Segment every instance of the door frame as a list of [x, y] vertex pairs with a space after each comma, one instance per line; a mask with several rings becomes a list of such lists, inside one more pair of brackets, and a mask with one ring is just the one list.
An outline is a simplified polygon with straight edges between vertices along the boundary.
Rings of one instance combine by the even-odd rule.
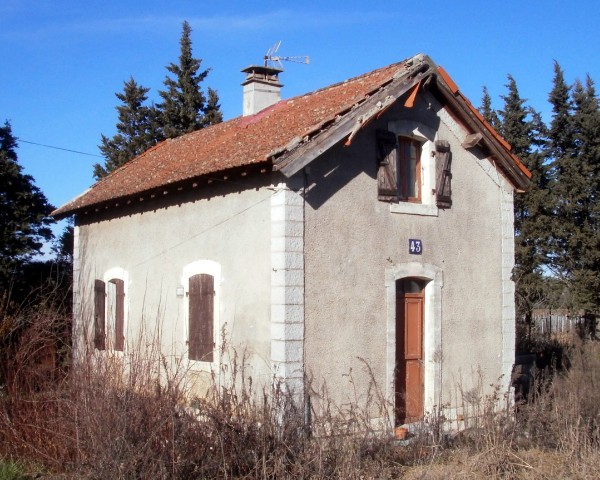
[[434, 406], [440, 404], [443, 366], [442, 333], [442, 301], [443, 273], [441, 268], [435, 265], [424, 263], [411, 262], [393, 265], [385, 269], [385, 283], [387, 310], [386, 382], [386, 396], [389, 402], [388, 418], [395, 419], [395, 381], [396, 359], [396, 281], [403, 278], [412, 277], [423, 279], [428, 282], [424, 289], [423, 348], [423, 406], [425, 412], [431, 412]]
[[[418, 421], [424, 417], [424, 353], [423, 349], [424, 339], [424, 293], [425, 285], [417, 292], [408, 293], [400, 291], [400, 283], [405, 279], [399, 279], [396, 283], [396, 376], [394, 384], [395, 392], [395, 413], [394, 424], [398, 425]], [[424, 280], [408, 277], [423, 284]], [[410, 382], [409, 377], [413, 378]]]

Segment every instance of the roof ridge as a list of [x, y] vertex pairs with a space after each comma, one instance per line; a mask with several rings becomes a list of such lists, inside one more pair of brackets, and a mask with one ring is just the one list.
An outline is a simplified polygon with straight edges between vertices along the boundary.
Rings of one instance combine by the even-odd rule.
[[377, 75], [386, 70], [391, 69], [396, 66], [400, 68], [406, 64], [406, 62], [410, 60], [410, 58], [402, 61], [393, 63], [389, 65], [361, 74], [357, 76], [348, 78], [348, 79], [331, 84], [306, 93], [295, 96], [284, 100], [285, 101], [306, 97], [326, 91], [364, 79]]

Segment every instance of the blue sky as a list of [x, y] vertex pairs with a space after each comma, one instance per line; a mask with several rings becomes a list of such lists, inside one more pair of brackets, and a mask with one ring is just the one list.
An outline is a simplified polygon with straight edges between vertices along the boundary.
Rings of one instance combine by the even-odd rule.
[[[311, 1], [256, 1], [148, 0], [142, 1], [1, 0], [0, 5], [0, 121], [10, 120], [15, 135], [23, 140], [99, 155], [100, 134], [114, 135], [118, 100], [113, 96], [130, 76], [151, 90], [150, 99], [157, 99], [168, 63], [177, 61], [182, 21], [191, 23], [194, 55], [203, 59], [203, 66], [213, 69], [204, 84], [218, 90], [225, 119], [241, 115], [241, 68], [260, 61], [271, 45], [281, 40], [280, 55], [310, 55], [310, 65], [287, 63], [281, 77], [284, 87], [282, 94], [286, 99], [424, 52], [446, 69], [473, 104], [480, 106], [482, 86], [487, 85], [497, 109], [502, 105], [499, 95], [505, 93], [506, 74], [515, 76], [521, 95], [549, 121], [548, 94], [551, 88], [554, 59], [563, 66], [568, 83], [589, 74], [600, 83], [599, 46], [600, 7], [594, 0], [566, 3], [562, 1], [527, 0], [498, 2], [464, 1]], [[93, 184], [92, 166], [102, 158], [20, 143], [18, 153], [20, 162], [55, 206], [61, 205]]]

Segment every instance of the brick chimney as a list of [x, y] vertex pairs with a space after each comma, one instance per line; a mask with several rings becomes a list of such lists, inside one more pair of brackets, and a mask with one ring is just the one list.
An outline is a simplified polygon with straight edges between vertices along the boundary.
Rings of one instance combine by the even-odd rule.
[[243, 116], [252, 115], [280, 101], [281, 97], [280, 92], [282, 85], [279, 81], [278, 76], [282, 69], [265, 66], [250, 66], [240, 71], [246, 73], [246, 80], [242, 83], [243, 89]]

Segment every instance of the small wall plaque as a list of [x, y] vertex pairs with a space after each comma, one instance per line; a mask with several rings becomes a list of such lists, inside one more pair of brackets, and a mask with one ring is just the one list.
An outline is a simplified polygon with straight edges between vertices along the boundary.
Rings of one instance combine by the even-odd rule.
[[416, 255], [421, 255], [423, 250], [422, 240], [418, 239], [409, 239], [409, 254]]

